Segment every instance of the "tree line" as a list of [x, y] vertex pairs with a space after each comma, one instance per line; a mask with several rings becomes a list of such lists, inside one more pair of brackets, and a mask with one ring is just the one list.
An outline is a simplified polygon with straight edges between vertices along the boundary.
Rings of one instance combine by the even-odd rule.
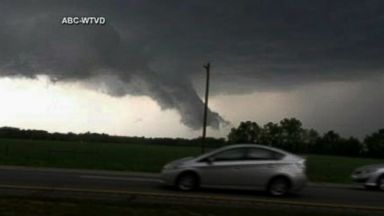
[[[201, 142], [201, 138], [190, 139], [180, 138], [152, 138], [142, 137], [132, 136], [134, 137], [126, 136], [114, 136], [103, 133], [91, 133], [89, 132], [76, 134], [71, 132], [67, 133], [50, 133], [44, 130], [28, 130], [11, 127], [0, 127], [0, 138], [7, 139], [20, 139], [43, 140], [70, 141], [79, 142], [98, 142], [121, 143], [133, 144], [156, 145], [179, 145], [196, 146], [200, 146]], [[210, 137], [206, 139], [205, 144], [210, 147], [216, 147], [224, 145], [226, 142], [225, 138], [214, 138]]]
[[270, 122], [262, 126], [252, 121], [241, 122], [237, 128], [232, 128], [228, 136], [228, 143], [255, 143], [267, 145], [279, 148], [296, 153], [313, 154], [320, 154], [361, 157], [384, 157], [384, 129], [381, 129], [373, 133], [368, 135], [361, 141], [354, 137], [344, 138], [334, 131], [331, 130], [321, 135], [320, 133], [313, 129], [309, 129], [303, 128], [301, 121], [295, 118], [286, 118], [277, 123]]

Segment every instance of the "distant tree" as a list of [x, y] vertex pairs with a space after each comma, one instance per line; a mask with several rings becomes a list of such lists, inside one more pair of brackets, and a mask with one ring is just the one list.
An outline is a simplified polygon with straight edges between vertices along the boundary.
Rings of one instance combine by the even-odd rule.
[[[333, 155], [354, 156], [362, 156], [364, 152], [364, 146], [357, 138], [351, 137], [347, 139], [342, 137], [336, 132], [331, 130], [320, 136], [316, 130], [303, 128], [301, 121], [295, 118], [285, 118], [277, 124], [272, 122], [267, 123], [261, 129], [256, 123], [248, 121], [240, 124], [238, 128], [232, 128], [231, 132], [228, 135], [228, 139], [230, 143], [243, 143], [241, 142], [257, 143], [271, 146], [298, 153], [329, 154]], [[369, 143], [370, 155], [375, 155], [376, 158], [379, 155], [384, 155], [384, 152], [380, 153], [380, 151], [384, 151], [381, 146], [384, 145], [383, 143], [384, 129], [379, 132], [371, 136], [367, 137], [366, 142]], [[258, 126], [254, 126], [255, 123]]]
[[341, 143], [339, 143], [336, 147], [335, 151], [337, 155], [352, 156], [361, 156], [363, 152], [363, 145], [357, 138], [351, 137], [347, 139], [342, 139]]
[[304, 130], [302, 127], [302, 123], [298, 120], [296, 118], [292, 118], [288, 119], [286, 118], [280, 121], [281, 143], [282, 141], [281, 146], [282, 148], [290, 151], [299, 152], [303, 152], [304, 148]]
[[384, 129], [380, 129], [372, 134], [367, 136], [364, 140], [367, 150], [367, 155], [373, 157], [384, 157]]
[[351, 137], [347, 139], [341, 137], [340, 135], [333, 131], [329, 131], [322, 136], [316, 143], [315, 153], [328, 154], [347, 156], [359, 156], [362, 154], [363, 150], [363, 146], [362, 144], [357, 138]]
[[263, 144], [271, 146], [280, 147], [281, 147], [282, 142], [281, 135], [281, 127], [277, 124], [272, 122], [268, 122], [270, 123], [265, 124], [262, 129], [260, 135], [260, 143]]
[[320, 137], [319, 133], [316, 130], [312, 129], [305, 129], [303, 133], [303, 147], [302, 145], [303, 151], [301, 152], [310, 153], [316, 153], [315, 147], [316, 149], [316, 143], [319, 141]]
[[335, 148], [335, 146], [339, 144], [341, 141], [341, 136], [332, 130], [327, 132], [316, 142], [315, 147], [315, 153], [326, 154], [331, 154], [336, 155]]
[[0, 137], [5, 138], [21, 138], [21, 133], [20, 129], [11, 127], [4, 127], [0, 128]]
[[261, 130], [259, 126], [256, 122], [246, 121], [248, 122], [241, 122], [238, 128], [232, 128], [229, 134], [228, 135], [228, 142], [233, 143], [257, 143], [259, 140], [260, 136], [260, 132]]

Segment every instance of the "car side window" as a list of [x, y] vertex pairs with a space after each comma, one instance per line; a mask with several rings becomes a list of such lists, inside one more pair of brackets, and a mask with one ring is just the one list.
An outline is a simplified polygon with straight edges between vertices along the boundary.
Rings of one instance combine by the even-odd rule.
[[217, 161], [236, 161], [243, 160], [247, 159], [245, 157], [246, 149], [242, 148], [238, 148], [240, 149], [234, 149], [228, 150], [218, 153], [214, 155], [213, 156], [214, 160]]
[[281, 159], [284, 155], [280, 153], [273, 151], [261, 148], [249, 148], [246, 154], [247, 161], [248, 160], [277, 160]]

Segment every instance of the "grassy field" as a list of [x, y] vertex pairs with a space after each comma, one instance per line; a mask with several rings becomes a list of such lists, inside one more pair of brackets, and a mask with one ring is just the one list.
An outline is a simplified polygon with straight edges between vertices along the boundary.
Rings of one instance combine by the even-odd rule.
[[[74, 168], [135, 171], [150, 172], [159, 172], [164, 164], [169, 161], [187, 156], [199, 155], [200, 149], [196, 147], [168, 146], [152, 145], [124, 144], [108, 143], [91, 143], [52, 141], [22, 140], [14, 140], [0, 139], [0, 165], [17, 165], [47, 167]], [[345, 183], [351, 182], [349, 177], [354, 168], [361, 165], [377, 163], [384, 163], [384, 160], [356, 158], [329, 156], [311, 155], [307, 155], [308, 175], [311, 181], [322, 182]]]
[[111, 216], [129, 215], [142, 216], [177, 216], [181, 215], [186, 216], [220, 216], [224, 215], [231, 216], [235, 216], [239, 215], [246, 216], [252, 216], [256, 215], [265, 216], [281, 216], [282, 214], [286, 216], [302, 216], [306, 215], [317, 216], [359, 216], [368, 215], [372, 216], [377, 215], [372, 213], [366, 214], [357, 212], [353, 213], [349, 212], [337, 212], [304, 209], [302, 210], [294, 209], [278, 208], [269, 209], [264, 207], [250, 209], [244, 208], [225, 207], [221, 206], [213, 207], [171, 205], [149, 204], [132, 204], [134, 203], [116, 204], [87, 201], [53, 200], [32, 199], [22, 198], [0, 198], [0, 215], [21, 216], [27, 215], [32, 216], [83, 216], [87, 215], [98, 216], [106, 215]]
[[[0, 164], [20, 165], [31, 166], [58, 167], [95, 169], [118, 170], [140, 171], [149, 172], [158, 172], [166, 162], [182, 157], [199, 154], [200, 149], [195, 147], [166, 146], [154, 145], [121, 144], [111, 143], [88, 143], [74, 142], [52, 141], [22, 140], [10, 140], [0, 139]], [[6, 150], [8, 145], [8, 155]]]

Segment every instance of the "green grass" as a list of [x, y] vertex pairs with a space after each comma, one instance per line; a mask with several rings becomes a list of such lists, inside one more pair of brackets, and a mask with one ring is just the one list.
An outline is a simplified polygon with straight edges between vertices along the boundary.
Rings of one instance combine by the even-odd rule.
[[[180, 146], [142, 145], [134, 144], [98, 143], [65, 142], [61, 141], [17, 140], [0, 139], [0, 165], [17, 165], [47, 167], [74, 168], [135, 171], [150, 172], [159, 172], [164, 164], [172, 160], [187, 156], [199, 155], [200, 151], [200, 147]], [[307, 172], [309, 177], [312, 181], [321, 182], [346, 183], [350, 182], [350, 175], [354, 168], [365, 164], [384, 163], [384, 160], [330, 156], [316, 155], [307, 155]], [[8, 145], [8, 151], [6, 150]]]
[[30, 216], [81, 216], [89, 215], [96, 216], [102, 216], [106, 215], [111, 216], [129, 215], [142, 216], [220, 216], [224, 215], [229, 216], [235, 216], [239, 215], [246, 216], [252, 216], [256, 215], [265, 216], [302, 216], [306, 215], [317, 216], [349, 216], [376, 215], [371, 213], [367, 214], [346, 212], [337, 212], [304, 209], [302, 210], [294, 209], [278, 208], [270, 208], [266, 207], [254, 208], [239, 208], [220, 206], [210, 206], [210, 207], [182, 205], [139, 204], [129, 203], [121, 203], [115, 204], [92, 201], [51, 200], [24, 198], [0, 198], [0, 215], [21, 216], [27, 215]]
[[[194, 155], [199, 155], [200, 148], [194, 147], [149, 145], [127, 144], [105, 143], [88, 143], [74, 142], [52, 141], [22, 140], [0, 139], [0, 164], [52, 167], [81, 168], [92, 169], [123, 170], [135, 171], [154, 172], [158, 172], [166, 162], [182, 157]], [[7, 144], [9, 150], [6, 152]]]

